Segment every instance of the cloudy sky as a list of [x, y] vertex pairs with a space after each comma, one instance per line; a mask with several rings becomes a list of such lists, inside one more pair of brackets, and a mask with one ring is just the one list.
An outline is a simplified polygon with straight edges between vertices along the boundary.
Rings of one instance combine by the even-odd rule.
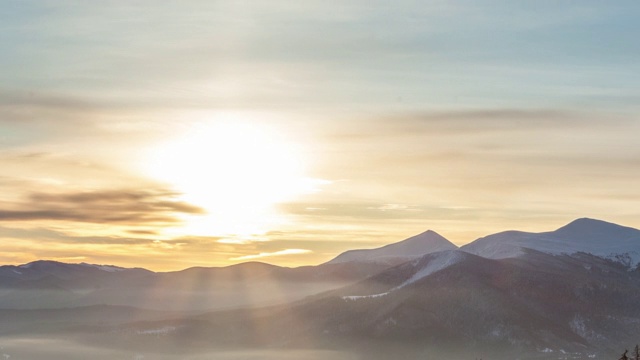
[[291, 266], [324, 262], [345, 249], [380, 246], [432, 228], [458, 245], [506, 228], [545, 232], [579, 217], [592, 217], [640, 228], [640, 41], [640, 6], [637, 1], [385, 1], [0, 1], [0, 264], [17, 264], [40, 259], [113, 264], [167, 270], [199, 265], [216, 266], [255, 260]]

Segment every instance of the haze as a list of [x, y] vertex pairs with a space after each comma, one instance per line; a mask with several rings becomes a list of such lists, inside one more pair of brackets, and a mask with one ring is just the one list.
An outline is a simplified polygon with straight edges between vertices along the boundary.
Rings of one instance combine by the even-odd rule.
[[232, 1], [145, 2], [52, 2], [3, 0], [0, 16], [0, 210], [1, 264], [20, 264], [39, 259], [144, 267], [156, 270], [172, 270], [195, 266], [219, 266], [254, 260], [289, 266], [321, 263], [348, 249], [377, 247], [433, 228], [460, 246], [483, 235], [506, 229], [542, 231], [586, 215], [640, 228], [640, 156], [638, 2], [563, 2], [371, 1], [240, 2]]

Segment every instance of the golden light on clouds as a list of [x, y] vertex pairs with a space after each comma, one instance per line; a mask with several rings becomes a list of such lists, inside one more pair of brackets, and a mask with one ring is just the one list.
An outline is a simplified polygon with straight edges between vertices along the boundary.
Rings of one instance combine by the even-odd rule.
[[[639, 25], [626, 9], [593, 3], [583, 6], [523, 7], [416, 6], [411, 2], [373, 6], [352, 2], [295, 5], [278, 1], [239, 7], [233, 2], [206, 2], [195, 8], [187, 2], [91, 2], [84, 6], [17, 1], [0, 18], [4, 42], [0, 70], [0, 232], [0, 264], [59, 258], [176, 270], [193, 265], [227, 265], [247, 256], [264, 257], [264, 261], [291, 266], [326, 261], [352, 248], [376, 247], [432, 229], [460, 245], [505, 228], [540, 232], [584, 216], [639, 227], [640, 117], [637, 102], [640, 92], [636, 79], [638, 48], [632, 29]], [[311, 253], [281, 253], [305, 248]]]
[[206, 214], [194, 216], [186, 214], [184, 227], [171, 229], [176, 233], [193, 235], [249, 237], [268, 231], [273, 226], [285, 220], [275, 211], [274, 204], [292, 200], [299, 195], [313, 191], [318, 182], [305, 177], [304, 159], [300, 156], [299, 145], [287, 138], [284, 130], [269, 126], [246, 114], [238, 113], [217, 113], [197, 122], [170, 140], [151, 149], [143, 166], [148, 176], [167, 184], [182, 194], [182, 200], [205, 209]]
[[234, 261], [245, 261], [259, 259], [267, 257], [273, 257], [289, 255], [294, 255], [307, 254], [312, 252], [306, 249], [286, 249], [281, 251], [269, 252], [263, 252], [258, 254], [252, 255], [247, 255], [228, 259]]

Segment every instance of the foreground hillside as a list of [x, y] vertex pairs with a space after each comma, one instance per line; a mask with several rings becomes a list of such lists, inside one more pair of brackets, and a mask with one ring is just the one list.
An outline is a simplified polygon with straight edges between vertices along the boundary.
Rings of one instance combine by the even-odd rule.
[[[395, 267], [355, 285], [321, 295], [287, 306], [211, 313], [169, 321], [137, 323], [122, 327], [109, 335], [120, 346], [139, 348], [168, 346], [164, 349], [203, 349], [223, 347], [264, 347], [354, 349], [364, 353], [377, 353], [380, 348], [402, 348], [402, 352], [415, 355], [432, 351], [467, 351], [471, 354], [490, 354], [494, 356], [559, 356], [570, 352], [574, 358], [608, 357], [637, 340], [640, 328], [640, 271], [630, 271], [622, 265], [587, 254], [555, 256], [531, 251], [516, 259], [492, 260], [457, 251], [449, 251], [425, 256], [418, 260]], [[162, 337], [147, 336], [152, 329], [162, 329]]]

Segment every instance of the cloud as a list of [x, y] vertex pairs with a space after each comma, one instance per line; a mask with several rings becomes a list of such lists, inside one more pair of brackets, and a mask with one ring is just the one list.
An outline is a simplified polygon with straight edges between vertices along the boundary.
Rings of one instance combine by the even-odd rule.
[[14, 227], [0, 226], [0, 238], [3, 242], [3, 250], [0, 254], [0, 264], [19, 264], [41, 259], [68, 261], [76, 257], [81, 257], [87, 262], [116, 264], [122, 266], [146, 267], [158, 270], [179, 270], [193, 266], [229, 265], [228, 258], [241, 256], [257, 251], [253, 246], [238, 248], [217, 242], [217, 237], [180, 237], [164, 240], [142, 234], [135, 236], [84, 236], [73, 233], [42, 228], [18, 228], [22, 225], [15, 222]]
[[425, 206], [393, 204], [363, 203], [354, 202], [348, 203], [312, 203], [294, 202], [283, 204], [280, 207], [283, 211], [289, 214], [308, 217], [335, 218], [366, 219], [373, 220], [396, 219], [419, 219], [424, 218], [433, 213], [439, 212], [443, 209], [431, 209]]
[[0, 209], [0, 221], [17, 221], [52, 220], [104, 224], [114, 224], [138, 226], [151, 224], [164, 225], [180, 223], [179, 214], [187, 214], [192, 215], [205, 213], [203, 209], [182, 201], [176, 200], [178, 194], [164, 189], [141, 190], [121, 189], [117, 190], [90, 191], [67, 193], [33, 193], [12, 209]]
[[[95, 109], [96, 104], [91, 104], [79, 97], [73, 96], [52, 95], [47, 93], [37, 92], [9, 91], [0, 89], [0, 109], [12, 109], [16, 110], [20, 109], [29, 108], [72, 110], [91, 110]], [[35, 121], [39, 118], [30, 117], [25, 117]], [[4, 118], [0, 121], [11, 121], [11, 119]]]
[[301, 249], [286, 249], [281, 251], [269, 252], [263, 252], [258, 254], [252, 255], [248, 255], [237, 257], [231, 258], [228, 260], [237, 261], [242, 261], [262, 258], [269, 257], [281, 256], [290, 255], [295, 255], [311, 253], [311, 250]]
[[67, 234], [63, 232], [41, 227], [24, 229], [20, 228], [0, 226], [0, 239], [5, 239], [42, 240], [46, 240], [51, 243], [66, 244], [84, 244], [107, 245], [143, 245], [152, 243], [157, 240], [151, 238], [139, 237], [145, 235], [152, 235], [140, 233], [138, 237], [104, 236], [80, 236]]
[[[518, 133], [529, 134], [533, 131], [538, 132], [552, 133], [557, 131], [614, 129], [627, 127], [635, 122], [634, 117], [626, 117], [610, 112], [584, 112], [577, 110], [570, 111], [557, 108], [536, 109], [520, 108], [484, 108], [464, 110], [447, 110], [391, 112], [383, 115], [367, 116], [353, 116], [349, 122], [336, 123], [331, 128], [330, 139], [338, 141], [379, 140], [389, 139], [396, 140], [400, 137], [454, 137], [475, 138], [493, 134]], [[601, 121], [606, 117], [607, 121]]]

